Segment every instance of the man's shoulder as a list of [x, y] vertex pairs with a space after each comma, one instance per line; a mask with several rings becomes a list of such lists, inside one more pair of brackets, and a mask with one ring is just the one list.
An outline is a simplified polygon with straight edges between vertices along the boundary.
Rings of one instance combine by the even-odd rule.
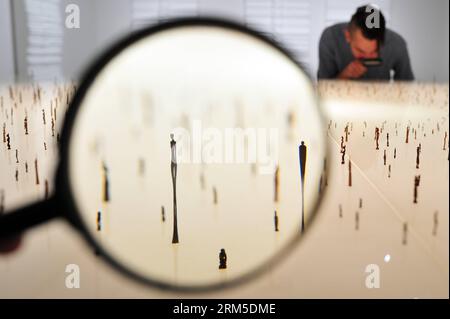
[[406, 46], [406, 42], [404, 38], [398, 33], [392, 30], [387, 28], [386, 31], [385, 40], [385, 44], [389, 46], [390, 45], [397, 46], [401, 45], [402, 46]]
[[347, 25], [347, 23], [339, 23], [326, 27], [324, 30], [321, 37], [322, 41], [328, 41], [326, 42], [337, 41], [342, 40], [344, 37], [344, 32], [343, 32]]
[[343, 22], [345, 23], [340, 23], [334, 24], [325, 28], [323, 32], [323, 34], [326, 34], [332, 36], [342, 35], [344, 31], [348, 24], [348, 23]]

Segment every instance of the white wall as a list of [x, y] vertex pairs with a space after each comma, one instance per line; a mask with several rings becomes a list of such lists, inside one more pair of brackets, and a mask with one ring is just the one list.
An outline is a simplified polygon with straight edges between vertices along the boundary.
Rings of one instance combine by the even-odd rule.
[[449, 82], [449, 0], [392, 0], [392, 16], [390, 27], [401, 34], [406, 40], [408, 44], [412, 64], [417, 81], [433, 81], [434, 78], [439, 82]]
[[19, 1], [15, 0], [17, 1], [11, 2], [11, 11], [13, 15], [12, 19], [14, 31], [13, 46], [14, 44], [14, 56], [16, 68], [15, 71], [15, 80], [19, 82], [24, 82], [29, 80], [28, 76], [26, 56], [27, 56], [27, 41], [28, 35], [27, 26], [27, 22], [25, 10], [25, 4], [23, 1]]
[[[408, 43], [414, 72], [418, 81], [428, 81], [449, 82], [449, 0], [390, 0], [389, 21], [388, 26], [402, 35]], [[81, 13], [81, 29], [65, 29], [63, 72], [67, 79], [77, 79], [86, 66], [101, 52], [120, 37], [131, 31], [131, 0], [63, 0], [63, 15], [65, 5], [72, 3], [79, 5]], [[326, 26], [328, 4], [335, 2], [353, 4], [361, 0], [301, 0], [310, 2], [312, 13], [310, 43], [312, 44], [308, 55], [304, 57], [311, 67], [311, 73], [315, 75], [318, 63], [318, 42], [322, 31]], [[0, 81], [11, 81], [14, 70], [12, 58], [11, 24], [8, 20], [8, 12], [9, 0], [0, 0], [0, 40], [2, 44], [0, 54]], [[199, 14], [208, 15], [217, 15], [244, 22], [244, 14], [245, 0], [197, 0], [199, 8]], [[25, 30], [22, 26], [24, 18], [23, 12], [16, 12], [17, 50], [18, 80], [26, 80], [24, 54], [26, 47], [24, 43], [26, 39]], [[23, 0], [14, 0], [18, 8]], [[375, 0], [366, 2], [378, 2]], [[378, 0], [388, 3], [384, 0]]]
[[62, 68], [66, 78], [70, 80], [78, 78], [97, 50], [95, 39], [95, 14], [93, 1], [89, 0], [64, 0], [62, 7], [65, 8], [70, 3], [78, 5], [80, 9], [80, 29], [65, 29], [63, 54], [64, 56]]
[[[77, 4], [80, 9], [80, 29], [68, 29], [64, 27], [64, 38], [62, 72], [67, 80], [77, 79], [94, 58], [119, 37], [129, 31], [130, 21], [130, 0], [62, 0], [61, 9], [63, 18], [61, 23], [65, 23], [65, 7], [69, 4]], [[25, 10], [24, 0], [14, 0], [14, 11], [15, 39], [17, 70], [16, 80], [20, 82], [31, 80], [27, 71], [27, 63], [26, 56], [28, 39], [27, 20]], [[9, 61], [13, 51], [11, 23], [9, 9], [10, 0], [0, 0], [0, 40], [2, 44], [0, 54], [0, 82], [10, 82], [14, 80], [14, 64]]]
[[14, 63], [14, 51], [12, 26], [11, 15], [10, 0], [0, 0], [0, 64], [0, 83], [5, 82], [13, 82], [15, 78]]
[[[412, 64], [417, 80], [445, 82], [449, 82], [449, 30], [449, 0], [390, 0], [388, 27], [400, 33], [408, 43]], [[74, 1], [64, 0], [68, 2], [79, 2], [82, 15], [82, 30], [69, 32], [80, 32], [79, 36], [74, 34], [68, 39], [73, 43], [68, 44], [66, 70], [73, 78], [78, 72], [80, 66], [85, 65], [85, 59], [103, 49], [128, 31], [131, 24], [131, 0], [80, 0]], [[326, 26], [327, 6], [329, 1], [338, 1], [343, 4], [347, 2], [352, 5], [357, 5], [366, 1], [346, 0], [302, 0], [310, 1], [313, 14], [311, 38], [312, 47], [309, 55], [305, 57], [311, 66], [312, 74], [315, 75], [318, 63], [318, 42], [322, 31]], [[215, 0], [198, 0], [199, 13], [205, 15], [218, 15], [226, 18], [243, 21], [244, 15], [244, 0], [231, 0], [227, 1]]]
[[[67, 30], [65, 35], [66, 39], [64, 51], [65, 57], [63, 67], [66, 76], [70, 79], [74, 79], [78, 78], [96, 57], [126, 34], [131, 31], [131, 0], [64, 0], [64, 6], [70, 3], [76, 4], [80, 7], [81, 24], [81, 28]], [[230, 0], [226, 2], [219, 0], [199, 0], [200, 14], [207, 15], [218, 15], [229, 19], [242, 20], [242, 0]]]
[[444, 25], [445, 30], [443, 42], [444, 42], [444, 49], [443, 53], [444, 59], [444, 66], [443, 71], [444, 69], [444, 75], [442, 80], [448, 82], [449, 80], [449, 13], [449, 1], [443, 1], [446, 2], [446, 6], [445, 11], [447, 14], [445, 20], [445, 27]]
[[80, 9], [80, 29], [66, 29], [65, 34], [64, 59], [63, 68], [64, 72], [69, 79], [77, 79], [84, 71], [92, 61], [98, 55], [118, 39], [126, 33], [130, 31], [130, 11], [131, 13], [130, 1], [126, 0], [64, 0], [63, 7], [70, 3], [78, 5]]
[[198, 0], [199, 8], [199, 12], [201, 15], [212, 16], [219, 16], [223, 18], [226, 18], [231, 20], [242, 21], [244, 9], [243, 8], [243, 0], [229, 0], [225, 1], [221, 0]]

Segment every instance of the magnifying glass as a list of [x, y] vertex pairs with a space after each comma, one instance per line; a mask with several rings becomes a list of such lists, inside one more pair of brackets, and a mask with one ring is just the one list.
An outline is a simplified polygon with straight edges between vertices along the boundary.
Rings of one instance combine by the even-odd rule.
[[371, 58], [369, 59], [361, 59], [361, 63], [366, 67], [376, 67], [381, 66], [383, 61], [382, 60], [381, 58]]
[[61, 134], [58, 167], [55, 182], [55, 192], [49, 199], [6, 214], [0, 220], [0, 237], [7, 237], [57, 217], [65, 218], [82, 234], [97, 253], [119, 271], [141, 282], [155, 287], [184, 291], [202, 291], [230, 286], [253, 277], [270, 268], [291, 250], [310, 227], [322, 197], [327, 173], [325, 129], [313, 86], [300, 64], [278, 44], [256, 32], [234, 23], [215, 19], [179, 19], [143, 30], [128, 37], [109, 50], [88, 70], [67, 111]]

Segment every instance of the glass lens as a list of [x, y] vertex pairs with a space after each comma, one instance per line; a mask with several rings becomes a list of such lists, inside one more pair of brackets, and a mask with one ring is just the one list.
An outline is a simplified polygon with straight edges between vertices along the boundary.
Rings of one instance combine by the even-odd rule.
[[169, 28], [138, 40], [116, 55], [98, 74], [81, 102], [70, 141], [69, 158], [70, 187], [85, 227], [111, 257], [133, 272], [159, 282], [179, 286], [205, 286], [225, 283], [248, 274], [280, 257], [280, 253], [308, 229], [320, 196], [326, 152], [325, 133], [313, 88], [304, 72], [290, 59], [277, 48], [250, 34], [217, 26], [190, 26]]

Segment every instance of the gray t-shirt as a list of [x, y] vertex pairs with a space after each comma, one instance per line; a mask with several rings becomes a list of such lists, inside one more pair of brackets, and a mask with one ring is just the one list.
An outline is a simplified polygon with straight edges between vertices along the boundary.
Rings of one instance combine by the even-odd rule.
[[[394, 70], [394, 80], [414, 80], [414, 76], [412, 71], [406, 42], [401, 36], [392, 30], [386, 29], [384, 44], [380, 47], [380, 57], [383, 61], [381, 66], [369, 67], [368, 70], [360, 79], [369, 80], [391, 80], [390, 71]], [[319, 46], [319, 62], [318, 79], [335, 79], [345, 67], [354, 60], [350, 46], [346, 40], [344, 32], [349, 23], [341, 23], [326, 28], [322, 34]]]

